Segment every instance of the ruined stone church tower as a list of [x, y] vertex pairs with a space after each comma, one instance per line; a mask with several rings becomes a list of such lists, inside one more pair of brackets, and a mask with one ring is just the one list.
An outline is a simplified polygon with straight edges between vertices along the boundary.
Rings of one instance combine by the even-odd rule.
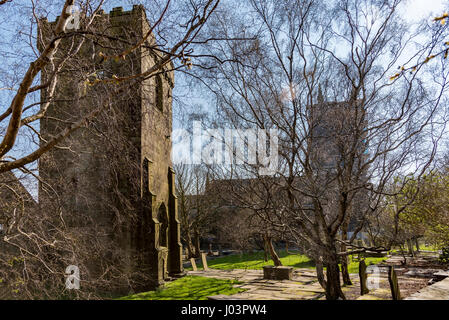
[[[46, 113], [40, 124], [41, 135], [44, 140], [59, 132], [62, 128], [101, 104], [109, 105], [96, 119], [74, 133], [62, 144], [43, 157], [39, 163], [40, 175], [45, 183], [41, 183], [39, 191], [39, 203], [42, 208], [58, 205], [72, 230], [79, 230], [80, 236], [94, 233], [98, 252], [109, 258], [112, 266], [116, 263], [125, 271], [134, 274], [135, 283], [132, 288], [137, 291], [151, 289], [160, 285], [168, 278], [183, 274], [180, 237], [180, 227], [177, 215], [177, 201], [175, 193], [175, 178], [170, 158], [171, 150], [172, 113], [172, 90], [174, 86], [174, 74], [171, 66], [165, 67], [164, 71], [152, 77], [118, 84], [102, 83], [101, 80], [138, 74], [156, 64], [160, 57], [157, 50], [150, 49], [156, 46], [154, 37], [150, 37], [144, 45], [122, 59], [112, 59], [102, 62], [101, 56], [115, 55], [136, 43], [150, 31], [143, 6], [136, 5], [129, 11], [124, 11], [121, 7], [113, 9], [109, 14], [101, 12], [94, 22], [97, 32], [110, 36], [98, 38], [94, 35], [83, 40], [75, 36], [61, 43], [65, 55], [55, 56], [55, 65], [62, 59], [69, 59], [59, 74], [56, 88]], [[87, 263], [85, 272], [92, 278], [100, 276], [103, 271], [104, 260], [93, 256]], [[42, 21], [42, 44], [50, 38], [53, 23]], [[83, 43], [79, 53], [72, 57], [66, 54], [79, 43]], [[85, 65], [91, 78], [84, 79], [77, 73]], [[42, 74], [42, 83], [47, 82], [52, 73], [48, 71]], [[49, 88], [41, 91], [42, 101], [46, 101]]]

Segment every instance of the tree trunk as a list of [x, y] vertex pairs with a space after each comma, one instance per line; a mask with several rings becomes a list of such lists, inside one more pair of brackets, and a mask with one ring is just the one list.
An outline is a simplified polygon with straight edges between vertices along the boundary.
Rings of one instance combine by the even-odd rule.
[[273, 261], [275, 266], [282, 266], [282, 264], [276, 252], [272, 242], [272, 238], [268, 236], [265, 236], [265, 240], [267, 244], [268, 250], [269, 248], [270, 255]]
[[327, 281], [326, 282], [326, 299], [329, 300], [340, 300], [338, 299], [344, 300], [346, 299], [341, 289], [340, 278], [340, 274], [337, 257], [336, 256], [334, 260], [326, 265], [327, 269], [326, 270]]
[[268, 257], [268, 253], [269, 251], [267, 241], [265, 240], [265, 236], [264, 238], [264, 242], [263, 240], [264, 246], [264, 261], [267, 262], [268, 262], [269, 258]]
[[186, 232], [186, 245], [188, 253], [188, 259], [195, 257], [194, 248], [192, 241], [192, 236], [191, 238], [190, 232]]
[[200, 237], [198, 231], [195, 231], [195, 257], [198, 258], [201, 256], [200, 239]]
[[348, 258], [347, 256], [343, 256], [341, 259], [341, 269], [343, 281], [344, 286], [349, 285], [347, 286], [352, 285], [352, 283], [350, 279], [348, 268]]
[[419, 244], [419, 240], [418, 237], [416, 237], [414, 238], [417, 251], [418, 252], [420, 252]]
[[320, 284], [323, 289], [326, 289], [326, 281], [324, 275], [323, 266], [322, 257], [320, 257], [315, 261], [317, 276], [318, 280]]
[[409, 254], [413, 257], [414, 257], [414, 253], [413, 246], [411, 240], [412, 239], [408, 239], [406, 242], [408, 247]]
[[210, 256], [213, 256], [212, 243], [209, 243], [209, 247], [208, 254], [206, 255]]
[[[341, 257], [341, 269], [343, 281], [344, 286], [345, 285], [352, 285], [352, 283], [350, 279], [348, 268], [348, 259], [347, 255], [345, 255]], [[342, 229], [342, 239], [343, 241], [347, 241], [347, 233], [348, 225], [349, 224], [345, 223]], [[347, 247], [346, 245], [342, 243], [341, 246], [341, 252], [345, 252], [347, 251]]]
[[404, 262], [403, 260], [402, 265], [406, 265], [407, 264], [407, 260], [405, 254], [405, 252], [402, 245], [399, 245], [401, 254], [402, 255]]

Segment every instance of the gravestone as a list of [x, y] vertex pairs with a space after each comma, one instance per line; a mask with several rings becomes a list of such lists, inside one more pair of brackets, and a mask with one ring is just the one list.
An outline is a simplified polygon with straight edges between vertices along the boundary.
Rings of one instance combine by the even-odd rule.
[[364, 295], [370, 292], [369, 291], [367, 284], [367, 271], [366, 273], [367, 268], [366, 264], [364, 260], [361, 260], [359, 263], [359, 272], [361, 295]]
[[197, 267], [196, 263], [194, 258], [191, 258], [190, 260], [192, 267], [193, 271], [197, 271], [198, 270]]
[[393, 266], [389, 266], [388, 278], [392, 295], [392, 299], [395, 300], [401, 300], [401, 298], [399, 286], [397, 276]]
[[207, 264], [207, 260], [206, 253], [202, 253], [201, 255], [203, 267], [204, 271], [210, 270], [209, 269]]

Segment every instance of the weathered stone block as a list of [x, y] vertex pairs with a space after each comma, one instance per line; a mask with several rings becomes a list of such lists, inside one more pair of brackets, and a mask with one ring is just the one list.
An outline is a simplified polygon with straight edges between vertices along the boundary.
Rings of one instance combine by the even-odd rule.
[[264, 279], [271, 280], [292, 280], [293, 272], [293, 267], [281, 266], [265, 266], [263, 267], [264, 275]]
[[197, 267], [196, 262], [194, 258], [191, 258], [190, 260], [192, 267], [193, 271], [197, 271]]
[[389, 266], [388, 278], [390, 286], [392, 297], [393, 300], [401, 300], [401, 296], [399, 286], [397, 276], [393, 266]]
[[206, 253], [202, 253], [201, 256], [203, 267], [204, 271], [210, 270], [209, 269], [207, 263], [207, 258]]

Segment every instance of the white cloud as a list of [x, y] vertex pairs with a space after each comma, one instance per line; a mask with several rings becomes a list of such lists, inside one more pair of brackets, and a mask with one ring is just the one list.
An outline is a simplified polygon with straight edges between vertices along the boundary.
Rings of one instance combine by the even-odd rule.
[[404, 18], [407, 18], [407, 20], [412, 20], [416, 21], [427, 17], [431, 18], [439, 15], [446, 12], [447, 8], [448, 0], [410, 0], [405, 2], [402, 6], [404, 10], [402, 10]]

